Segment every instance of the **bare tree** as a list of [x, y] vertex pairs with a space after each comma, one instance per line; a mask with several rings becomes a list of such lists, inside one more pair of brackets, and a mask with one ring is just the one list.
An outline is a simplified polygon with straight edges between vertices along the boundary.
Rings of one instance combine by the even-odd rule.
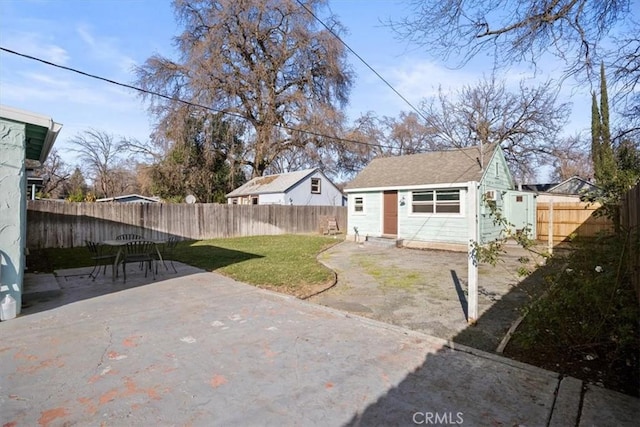
[[639, 139], [640, 130], [640, 24], [636, 23], [634, 34], [617, 41], [619, 49], [613, 59], [612, 68], [614, 71], [614, 87], [617, 87], [617, 95], [613, 97], [616, 108], [621, 118], [623, 124], [614, 137], [617, 143], [628, 137]]
[[408, 17], [390, 24], [401, 36], [421, 46], [427, 47], [436, 55], [448, 58], [452, 55], [463, 58], [459, 61], [464, 64], [481, 52], [492, 54], [497, 64], [505, 64], [523, 61], [535, 63], [541, 55], [548, 52], [564, 60], [571, 74], [598, 65], [601, 43], [615, 25], [630, 14], [630, 0], [412, 0]]
[[42, 166], [42, 168], [36, 169], [35, 175], [41, 177], [43, 180], [43, 186], [41, 193], [46, 197], [57, 198], [63, 195], [65, 182], [70, 178], [71, 174], [70, 168], [62, 159], [57, 149], [55, 147], [51, 152]]
[[115, 186], [116, 178], [113, 173], [120, 164], [120, 159], [119, 154], [121, 149], [121, 145], [120, 141], [116, 141], [114, 136], [106, 132], [94, 129], [89, 129], [74, 136], [70, 141], [73, 147], [70, 151], [76, 153], [79, 161], [83, 168], [87, 173], [93, 184], [98, 197], [109, 197], [117, 195]]
[[439, 147], [462, 147], [493, 143], [499, 143], [503, 149], [511, 170], [517, 180], [524, 182], [535, 178], [536, 172], [541, 165], [547, 163], [562, 127], [566, 123], [570, 109], [568, 103], [557, 103], [555, 90], [550, 82], [531, 89], [521, 82], [516, 92], [508, 91], [504, 83], [492, 78], [483, 80], [474, 86], [464, 86], [457, 94], [449, 95], [440, 90], [438, 96], [422, 103], [422, 108], [432, 135], [432, 143]]
[[[320, 27], [313, 17], [294, 0], [173, 0], [174, 11], [185, 30], [174, 40], [181, 59], [177, 61], [157, 55], [152, 56], [137, 70], [138, 84], [148, 90], [158, 92], [223, 112], [248, 124], [244, 137], [246, 144], [240, 161], [250, 167], [253, 176], [262, 175], [272, 163], [286, 152], [325, 142], [323, 138], [312, 138], [291, 129], [303, 128], [315, 131], [320, 123], [323, 130], [335, 133], [340, 127], [341, 116], [336, 109], [346, 103], [352, 76], [346, 62], [346, 53], [342, 44], [327, 30]], [[172, 117], [178, 109], [176, 103], [147, 96], [151, 112], [159, 118], [157, 131], [166, 134]], [[325, 0], [306, 0], [305, 4], [308, 9], [316, 11], [325, 5]], [[334, 33], [340, 33], [343, 29], [333, 16], [324, 21]]]
[[593, 179], [593, 167], [590, 154], [590, 149], [588, 141], [580, 135], [576, 135], [560, 139], [556, 145], [551, 148], [551, 156], [553, 169], [550, 177], [553, 182], [561, 182], [574, 176], [589, 180]]

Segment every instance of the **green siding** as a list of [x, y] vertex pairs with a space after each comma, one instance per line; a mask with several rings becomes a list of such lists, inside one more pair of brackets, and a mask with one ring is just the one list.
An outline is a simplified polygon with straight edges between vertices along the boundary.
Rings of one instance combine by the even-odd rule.
[[512, 178], [501, 150], [497, 150], [487, 166], [480, 186], [479, 201], [480, 205], [479, 210], [479, 233], [480, 243], [487, 243], [501, 237], [503, 233], [501, 226], [494, 224], [494, 218], [491, 214], [491, 210], [483, 203], [483, 195], [488, 191], [493, 190], [500, 195], [496, 202], [496, 206], [499, 211], [506, 215], [505, 207], [506, 192], [513, 188]]
[[[378, 192], [363, 192], [361, 193], [352, 193], [348, 195], [348, 234], [354, 234], [354, 227], [357, 227], [359, 236], [363, 238], [368, 235], [371, 236], [380, 236], [382, 233], [382, 193]], [[364, 201], [364, 213], [354, 213], [355, 197], [363, 197]]]
[[399, 200], [405, 199], [404, 207], [401, 203], [398, 211], [399, 221], [398, 238], [403, 240], [428, 242], [464, 244], [468, 243], [468, 221], [465, 213], [469, 202], [466, 189], [461, 189], [461, 195], [460, 193], [462, 214], [445, 216], [435, 214], [429, 215], [421, 215], [411, 214], [411, 191], [399, 191], [398, 196]]

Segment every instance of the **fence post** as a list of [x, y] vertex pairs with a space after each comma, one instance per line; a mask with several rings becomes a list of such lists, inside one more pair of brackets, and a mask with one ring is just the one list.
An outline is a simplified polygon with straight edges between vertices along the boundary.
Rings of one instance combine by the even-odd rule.
[[548, 214], [549, 218], [548, 225], [548, 251], [549, 255], [553, 255], [553, 240], [554, 236], [553, 217], [553, 199], [551, 199], [549, 203], [549, 207]]

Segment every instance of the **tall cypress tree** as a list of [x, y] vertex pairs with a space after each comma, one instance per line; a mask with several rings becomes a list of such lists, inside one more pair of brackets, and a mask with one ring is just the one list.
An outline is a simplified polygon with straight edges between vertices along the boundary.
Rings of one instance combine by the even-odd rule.
[[595, 92], [592, 92], [592, 102], [591, 135], [592, 136], [591, 153], [595, 181], [600, 182], [601, 160], [600, 154], [601, 138], [601, 121]]
[[601, 63], [600, 84], [600, 109], [598, 107], [595, 93], [592, 93], [592, 155], [595, 179], [598, 184], [603, 185], [611, 182], [615, 179], [616, 171], [616, 164], [611, 143], [611, 138], [609, 120], [609, 111], [607, 87], [605, 72], [603, 63]]

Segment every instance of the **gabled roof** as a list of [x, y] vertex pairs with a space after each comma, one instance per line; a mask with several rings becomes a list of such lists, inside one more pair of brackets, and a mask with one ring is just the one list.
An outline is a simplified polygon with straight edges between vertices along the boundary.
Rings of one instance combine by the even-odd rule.
[[523, 184], [521, 185], [521, 189], [525, 191], [536, 192], [540, 193], [541, 192], [545, 192], [554, 187], [558, 185], [557, 183], [547, 183], [543, 184]]
[[480, 160], [480, 150], [478, 146], [466, 148], [438, 151], [409, 155], [390, 157], [376, 158], [357, 175], [355, 179], [346, 185], [345, 190], [372, 188], [382, 188], [437, 184], [460, 183], [471, 181], [480, 181], [484, 173], [481, 165], [487, 166], [498, 146], [497, 144], [490, 144], [483, 147], [483, 161]]
[[578, 195], [584, 192], [592, 191], [598, 189], [598, 187], [588, 181], [577, 176], [574, 176], [547, 190], [547, 192], [551, 193], [560, 194], [567, 194]]
[[262, 194], [283, 193], [292, 187], [305, 179], [310, 175], [316, 172], [318, 168], [310, 169], [292, 172], [264, 176], [254, 178], [226, 195], [227, 198]]

